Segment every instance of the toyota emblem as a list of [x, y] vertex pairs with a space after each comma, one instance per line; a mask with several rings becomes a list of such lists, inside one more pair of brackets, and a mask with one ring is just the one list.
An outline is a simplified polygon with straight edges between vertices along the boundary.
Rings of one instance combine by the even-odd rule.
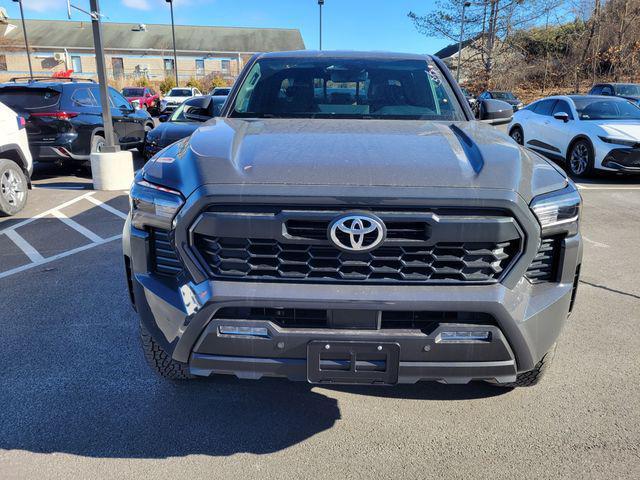
[[368, 252], [378, 247], [384, 240], [386, 236], [386, 228], [382, 220], [375, 216], [370, 214], [348, 214], [336, 218], [330, 224], [328, 230], [328, 236], [330, 241], [337, 247], [342, 250], [352, 252]]

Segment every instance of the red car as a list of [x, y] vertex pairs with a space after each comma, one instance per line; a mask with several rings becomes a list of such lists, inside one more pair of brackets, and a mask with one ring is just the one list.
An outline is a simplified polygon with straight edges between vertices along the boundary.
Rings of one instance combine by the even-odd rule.
[[123, 96], [130, 102], [139, 101], [140, 107], [147, 110], [151, 113], [159, 113], [160, 96], [152, 88], [146, 87], [125, 87], [122, 91]]

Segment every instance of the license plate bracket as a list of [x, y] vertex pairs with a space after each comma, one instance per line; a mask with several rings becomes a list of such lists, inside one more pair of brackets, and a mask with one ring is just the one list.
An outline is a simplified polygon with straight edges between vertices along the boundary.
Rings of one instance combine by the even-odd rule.
[[398, 383], [398, 375], [400, 352], [400, 344], [385, 342], [335, 341], [311, 341], [307, 347], [307, 375], [309, 383], [356, 384], [371, 384], [392, 385]]

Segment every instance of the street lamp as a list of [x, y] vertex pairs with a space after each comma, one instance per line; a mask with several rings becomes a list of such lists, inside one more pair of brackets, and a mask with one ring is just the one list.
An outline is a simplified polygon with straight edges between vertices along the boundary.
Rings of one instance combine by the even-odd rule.
[[71, 19], [71, 8], [75, 9], [88, 15], [91, 19], [95, 50], [96, 66], [99, 82], [100, 100], [105, 139], [105, 144], [99, 152], [91, 152], [90, 157], [93, 182], [94, 188], [98, 190], [124, 190], [130, 186], [134, 178], [133, 159], [130, 151], [121, 151], [118, 140], [114, 134], [114, 129], [109, 90], [107, 79], [101, 20], [102, 15], [99, 6], [99, 0], [90, 0], [90, 7], [89, 11], [72, 4], [71, 0], [67, 0], [67, 10], [68, 18]]
[[20, 0], [14, 0], [12, 1], [19, 4], [24, 38], [26, 51], [28, 62], [30, 77], [31, 80], [33, 80], [33, 73], [30, 55], [28, 42], [27, 33], [25, 22], [22, 1]]
[[318, 0], [319, 10], [319, 50], [322, 50], [322, 8], [324, 4], [324, 0]]
[[456, 82], [459, 83], [460, 77], [460, 70], [461, 54], [464, 31], [465, 13], [466, 8], [472, 4], [469, 2], [463, 2], [462, 12], [461, 25], [459, 41], [458, 52], [457, 66], [456, 77]]
[[173, 41], [174, 65], [174, 69], [176, 88], [178, 85], [177, 58], [176, 50], [175, 31], [174, 23], [173, 4], [173, 0], [164, 0], [170, 4], [171, 18], [172, 33]]

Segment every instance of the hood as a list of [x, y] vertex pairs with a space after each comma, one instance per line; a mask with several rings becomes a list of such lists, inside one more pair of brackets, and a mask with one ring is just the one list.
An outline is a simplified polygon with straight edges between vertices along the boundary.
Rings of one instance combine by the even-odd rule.
[[172, 156], [177, 159], [170, 164], [154, 165], [153, 161], [145, 166], [145, 178], [182, 191], [186, 196], [201, 184], [232, 184], [245, 185], [276, 184], [343, 186], [442, 187], [501, 189], [517, 191], [524, 199], [566, 186], [566, 177], [539, 156], [524, 149], [493, 127], [479, 122], [459, 122], [455, 123], [395, 120], [255, 119], [216, 118], [202, 125], [188, 140], [172, 146], [163, 156]]
[[181, 102], [190, 98], [192, 97], [190, 96], [166, 96], [162, 99], [168, 102]]
[[203, 123], [191, 122], [168, 122], [160, 124], [150, 132], [147, 135], [147, 142], [155, 142], [158, 146], [163, 147], [175, 142], [192, 134]]
[[139, 96], [135, 96], [131, 97], [124, 97], [130, 102], [137, 100], [141, 102], [143, 102], [145, 101], [145, 97]]
[[598, 122], [598, 126], [605, 132], [606, 136], [617, 138], [640, 141], [640, 121], [611, 121], [606, 121]]

